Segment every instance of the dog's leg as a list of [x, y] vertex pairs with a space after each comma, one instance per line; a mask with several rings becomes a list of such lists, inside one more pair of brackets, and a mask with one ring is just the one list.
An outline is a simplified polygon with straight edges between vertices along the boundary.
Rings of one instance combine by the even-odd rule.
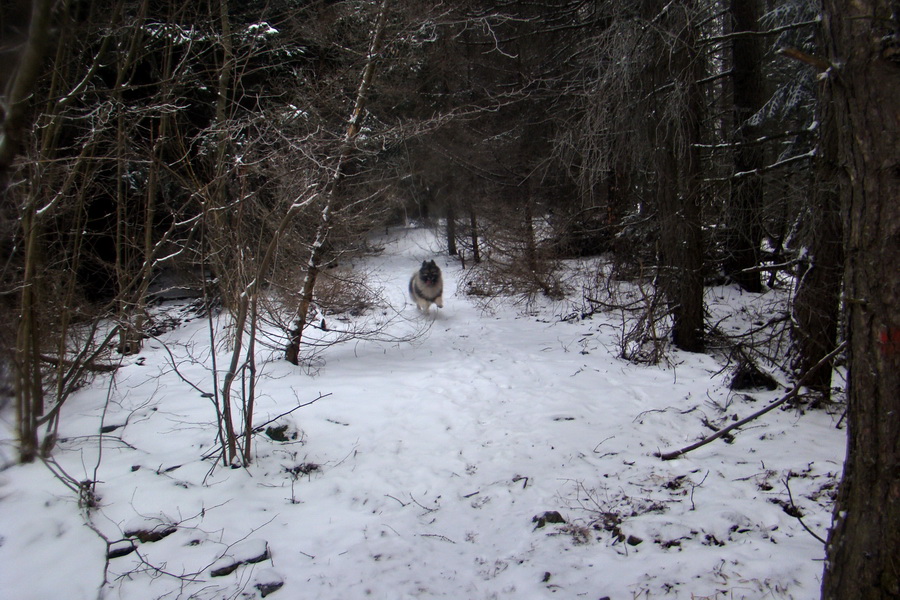
[[443, 302], [442, 295], [436, 298], [434, 302], [439, 308], [443, 308]]

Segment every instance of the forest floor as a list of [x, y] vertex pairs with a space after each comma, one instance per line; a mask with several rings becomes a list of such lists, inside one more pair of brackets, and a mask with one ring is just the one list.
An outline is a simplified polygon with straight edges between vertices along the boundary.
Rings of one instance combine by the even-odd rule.
[[[423, 229], [398, 229], [373, 242], [384, 250], [358, 263], [389, 304], [353, 318], [330, 317], [325, 342], [350, 325], [375, 330], [370, 335], [319, 348], [309, 367], [296, 368], [282, 360], [277, 339], [260, 346], [255, 424], [287, 425], [286, 442], [256, 435], [250, 468], [229, 469], [206, 455], [217, 447], [209, 323], [224, 341], [229, 331], [224, 319], [209, 320], [182, 303], [159, 305], [156, 319], [178, 325], [148, 341], [140, 355], [125, 357], [115, 374], [100, 376], [66, 402], [53, 469], [74, 481], [96, 481], [95, 509], [79, 508], [78, 497], [45, 464], [14, 465], [12, 402], [3, 407], [0, 434], [0, 597], [15, 600], [280, 598], [293, 600], [416, 599], [784, 599], [818, 599], [824, 547], [803, 526], [825, 537], [844, 453], [844, 430], [836, 428], [840, 415], [824, 410], [779, 409], [677, 460], [663, 461], [655, 454], [686, 445], [782, 396], [787, 388], [733, 392], [728, 385], [731, 375], [721, 357], [672, 351], [661, 365], [639, 365], [617, 358], [624, 322], [617, 312], [577, 319], [580, 290], [568, 301], [478, 303], [462, 292], [460, 263], [441, 255], [432, 233]], [[445, 307], [422, 316], [406, 297], [406, 281], [422, 260], [435, 258], [445, 272]], [[724, 287], [708, 289], [710, 311], [733, 311], [732, 328], [753, 320], [753, 303], [770, 301]], [[215, 352], [220, 370], [229, 358], [226, 343]], [[107, 542], [122, 555], [109, 560]]]

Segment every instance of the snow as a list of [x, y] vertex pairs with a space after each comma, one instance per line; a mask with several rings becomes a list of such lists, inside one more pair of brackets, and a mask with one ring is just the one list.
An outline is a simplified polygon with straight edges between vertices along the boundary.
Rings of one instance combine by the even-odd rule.
[[[140, 356], [127, 357], [114, 377], [99, 378], [66, 402], [54, 466], [77, 481], [97, 480], [98, 508], [79, 509], [77, 496], [41, 464], [10, 466], [0, 473], [0, 597], [22, 600], [107, 598], [128, 600], [248, 598], [360, 598], [423, 599], [656, 598], [817, 599], [824, 547], [785, 511], [795, 504], [807, 526], [824, 538], [831, 520], [832, 495], [844, 454], [844, 431], [835, 427], [839, 416], [822, 411], [777, 410], [737, 431], [731, 443], [719, 440], [672, 461], [661, 461], [654, 453], [680, 448], [710, 433], [701, 418], [723, 425], [761, 408], [785, 391], [734, 393], [727, 389], [729, 373], [712, 355], [673, 352], [661, 366], [635, 365], [615, 357], [622, 320], [617, 316], [562, 320], [572, 307], [563, 302], [520, 306], [494, 302], [488, 311], [457, 291], [461, 267], [439, 253], [431, 232], [400, 228], [378, 241], [386, 250], [362, 263], [401, 313], [373, 312], [396, 337], [417, 335], [411, 342], [380, 335], [326, 347], [308, 370], [288, 365], [274, 348], [262, 351], [255, 422], [260, 425], [300, 404], [325, 396], [277, 421], [298, 435], [281, 442], [256, 435], [253, 464], [248, 469], [229, 469], [203, 457], [215, 449], [215, 413], [211, 398], [209, 322], [172, 303], [163, 308], [185, 320], [180, 327], [148, 342]], [[445, 274], [445, 308], [422, 316], [405, 296], [407, 279], [422, 260], [436, 257]], [[177, 525], [176, 531], [154, 542], [134, 541], [137, 551], [106, 561], [107, 541], [120, 544], [126, 530], [141, 525]], [[12, 407], [2, 412], [4, 462], [13, 461]], [[719, 304], [762, 299], [718, 288]], [[212, 577], [212, 569], [235, 559], [243, 564], [226, 576]], [[566, 523], [538, 523], [536, 517], [558, 510]], [[228, 347], [218, 346], [218, 364], [227, 364]], [[100, 425], [121, 425], [100, 437]], [[245, 562], [266, 551], [262, 562]]]
[[265, 21], [261, 23], [249, 25], [246, 29], [248, 34], [252, 36], [257, 36], [263, 38], [276, 35], [280, 32]]

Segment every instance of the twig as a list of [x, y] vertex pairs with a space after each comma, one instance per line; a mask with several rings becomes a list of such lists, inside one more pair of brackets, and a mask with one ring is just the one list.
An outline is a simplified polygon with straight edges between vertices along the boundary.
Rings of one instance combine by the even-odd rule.
[[389, 494], [384, 495], [389, 498], [393, 499], [398, 502], [401, 506], [401, 507], [405, 507], [410, 503], [405, 503], [396, 497]]
[[780, 406], [798, 395], [801, 389], [817, 370], [828, 363], [846, 347], [846, 340], [836, 348], [808, 370], [804, 374], [792, 389], [786, 394], [762, 409], [716, 432], [700, 441], [675, 451], [656, 454], [663, 460], [671, 460], [710, 443], [734, 430]]
[[825, 545], [826, 541], [807, 526], [800, 515], [801, 513], [794, 503], [790, 487], [789, 486], [789, 475], [784, 478], [783, 482], [787, 490], [791, 507], [794, 508], [795, 517], [800, 523], [806, 531], [822, 544]]
[[175, 356], [165, 341], [156, 336], [151, 334], [147, 334], [148, 337], [158, 342], [168, 355], [175, 374], [185, 383], [200, 393], [202, 397], [207, 398], [212, 397], [213, 394], [205, 391], [184, 376], [180, 371]]
[[713, 36], [700, 40], [701, 43], [706, 44], [717, 43], [740, 38], [773, 36], [783, 32], [795, 30], [804, 27], [817, 25], [822, 21], [818, 18], [798, 23], [793, 23], [761, 31], [739, 31], [717, 36]]
[[455, 544], [456, 542], [449, 538], [443, 535], [437, 534], [420, 534], [419, 537], [431, 537], [439, 539], [450, 543]]
[[841, 429], [844, 420], [847, 416], [848, 412], [846, 408], [842, 414], [840, 418], [835, 426], [836, 429]]
[[285, 412], [280, 414], [273, 418], [253, 428], [252, 432], [257, 433], [263, 430], [268, 425], [287, 415], [288, 415], [299, 409], [310, 405], [322, 399], [332, 395], [332, 393], [320, 394], [318, 397], [312, 400], [302, 404], [300, 404]]
[[412, 494], [409, 494], [411, 501], [421, 508], [426, 511], [426, 513], [436, 512], [440, 508], [439, 504], [437, 508], [431, 508], [427, 507], [422, 504], [417, 500], [415, 498]]
[[709, 473], [708, 469], [702, 480], [697, 484], [693, 484], [693, 482], [690, 482], [691, 486], [690, 499], [692, 507], [691, 508], [692, 511], [697, 510], [694, 501], [694, 492], [696, 488], [701, 487], [708, 477]]

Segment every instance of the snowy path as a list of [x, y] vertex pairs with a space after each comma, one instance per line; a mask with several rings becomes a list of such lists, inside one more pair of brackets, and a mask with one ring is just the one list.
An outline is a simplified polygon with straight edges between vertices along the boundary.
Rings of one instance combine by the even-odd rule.
[[[302, 375], [280, 360], [266, 365], [257, 422], [325, 392], [330, 396], [293, 414], [303, 442], [279, 443], [259, 437], [255, 464], [248, 470], [215, 469], [198, 458], [211, 443], [209, 402], [174, 376], [160, 347], [120, 370], [105, 423], [128, 423], [105, 443], [98, 475], [102, 506], [93, 523], [113, 540], [136, 515], [158, 515], [179, 525], [169, 538], [140, 545], [143, 566], [133, 554], [112, 560], [106, 597], [127, 599], [255, 597], [254, 583], [279, 578], [285, 585], [271, 597], [295, 599], [418, 598], [486, 599], [495, 598], [817, 598], [822, 547], [784, 509], [786, 476], [807, 524], [823, 534], [830, 520], [826, 497], [843, 456], [843, 436], [827, 414], [780, 412], [739, 434], [731, 445], [720, 441], [677, 461], [662, 462], [652, 453], [677, 447], [704, 434], [699, 415], [722, 418], [713, 405], [730, 399], [718, 363], [706, 355], [675, 355], [676, 369], [630, 365], [614, 358], [615, 328], [599, 320], [561, 323], [550, 308], [530, 317], [508, 306], [486, 314], [455, 290], [459, 267], [438, 256], [446, 277], [445, 309], [424, 317], [407, 301], [398, 330], [431, 323], [426, 335], [412, 343], [361, 341], [328, 348], [315, 376]], [[53, 597], [94, 598], [102, 577], [104, 547], [97, 536], [79, 524], [78, 509], [41, 466], [6, 470], [0, 483], [0, 566], [0, 596], [25, 600]], [[96, 432], [107, 390], [101, 382], [71, 401], [59, 460], [74, 477], [91, 477], [97, 454]], [[403, 306], [407, 278], [422, 259], [437, 257], [427, 232], [415, 231], [387, 239], [384, 253], [368, 261], [393, 303]], [[271, 558], [218, 579], [209, 576], [209, 566], [244, 540], [265, 540]], [[203, 323], [190, 323], [168, 336], [180, 356], [203, 357]], [[65, 589], [58, 577], [19, 577], [65, 555]], [[778, 394], [760, 392], [749, 402], [734, 400], [726, 413], [744, 416]], [[536, 528], [533, 517], [557, 510], [568, 522]], [[184, 360], [182, 375], [203, 382], [206, 367]], [[29, 508], [28, 519], [10, 517]]]

